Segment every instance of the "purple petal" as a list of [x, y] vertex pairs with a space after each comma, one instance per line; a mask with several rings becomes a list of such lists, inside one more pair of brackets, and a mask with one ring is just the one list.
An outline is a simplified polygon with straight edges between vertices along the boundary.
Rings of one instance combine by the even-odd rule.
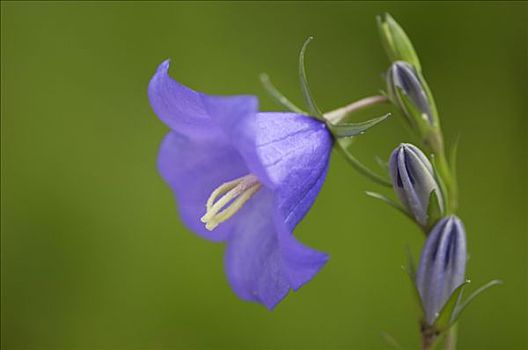
[[283, 260], [284, 268], [288, 277], [291, 287], [296, 291], [313, 278], [326, 263], [328, 260], [328, 255], [305, 246], [297, 241], [288, 229], [283, 224], [281, 229], [279, 224], [279, 237]]
[[151, 106], [160, 119], [173, 130], [192, 137], [202, 138], [217, 136], [220, 130], [211, 128], [211, 118], [205, 110], [202, 101], [202, 94], [180, 84], [170, 77], [168, 73], [170, 62], [171, 61], [167, 60], [160, 64], [148, 87], [148, 95]]
[[240, 215], [236, 220], [228, 240], [226, 256], [226, 271], [231, 285], [236, 294], [242, 299], [262, 303], [269, 309], [273, 309], [287, 294], [292, 287], [295, 291], [312, 278], [325, 263], [327, 259], [326, 255], [307, 248], [298, 243], [288, 230], [278, 232], [285, 226], [279, 224], [273, 219], [274, 205], [274, 196], [271, 190], [263, 187], [241, 210]]
[[329, 132], [324, 124], [312, 118], [292, 113], [258, 113], [257, 118], [257, 126], [259, 131], [256, 135], [256, 154], [262, 165], [276, 192], [276, 207], [280, 216], [289, 230], [293, 230], [297, 224], [305, 215], [312, 205], [324, 181], [328, 168], [328, 164], [333, 142]]
[[261, 188], [245, 206], [236, 214], [241, 214], [238, 220], [231, 220], [235, 223], [228, 241], [225, 262], [225, 266], [229, 281], [236, 294], [244, 300], [255, 301], [264, 304], [267, 308], [271, 309], [286, 296], [290, 288], [282, 263], [281, 253], [279, 249], [278, 238], [272, 216], [273, 208], [273, 195], [269, 189]]
[[182, 220], [191, 230], [212, 241], [224, 241], [232, 228], [234, 219], [242, 214], [237, 212], [232, 220], [228, 220], [213, 231], [208, 231], [200, 220], [205, 213], [205, 204], [212, 191], [220, 185], [244, 175], [249, 172], [243, 160], [235, 149], [229, 145], [221, 144], [210, 141], [199, 141], [171, 132], [166, 136], [161, 145], [158, 160], [158, 167], [162, 176], [172, 189], [177, 199]]
[[[257, 152], [258, 147], [257, 142], [259, 135], [259, 120], [257, 112], [258, 108], [258, 100], [252, 96], [236, 96], [231, 98], [219, 97], [210, 97], [204, 101], [205, 107], [211, 115], [215, 115], [215, 121], [224, 134], [226, 139], [237, 149], [245, 161], [250, 171], [258, 177], [261, 183], [270, 188], [275, 188], [274, 184], [269, 178], [267, 173]], [[281, 130], [275, 130], [277, 133]]]
[[173, 130], [193, 138], [202, 139], [222, 139], [226, 136], [218, 126], [218, 119], [222, 119], [223, 115], [228, 114], [234, 124], [243, 114], [254, 115], [258, 108], [258, 100], [252, 96], [236, 96], [232, 97], [212, 96], [198, 92], [178, 83], [168, 75], [170, 61], [166, 60], [159, 66], [148, 87], [148, 94], [151, 106], [160, 119]]
[[251, 100], [252, 96], [239, 96], [231, 98], [210, 97], [204, 104], [211, 115], [215, 114], [215, 120], [233, 146], [238, 149], [252, 173], [256, 175], [263, 184], [276, 191], [276, 206], [288, 228], [292, 231], [311, 207], [324, 181], [328, 168], [329, 159], [333, 143], [331, 135], [324, 124], [310, 117], [292, 113], [271, 112], [259, 113], [255, 117], [251, 114], [258, 106], [256, 100]]
[[[290, 287], [296, 290], [313, 278], [328, 259], [327, 255], [304, 246], [295, 240], [291, 232], [311, 207], [324, 181], [327, 172], [332, 143], [331, 135], [323, 124], [311, 118], [291, 113], [259, 113], [254, 120], [248, 118], [244, 123], [239, 120], [237, 127], [223, 127], [226, 132], [233, 132], [228, 138], [236, 141], [234, 145], [241, 153], [249, 167], [267, 187], [273, 190], [273, 215], [275, 219], [274, 227], [278, 234], [282, 260], [280, 278], [286, 275]], [[277, 301], [278, 297], [272, 298], [261, 297], [260, 301], [270, 300]], [[254, 300], [250, 295], [246, 294], [245, 299]], [[284, 284], [276, 282], [276, 287]], [[283, 295], [277, 292], [273, 295]]]
[[455, 216], [450, 216], [440, 220], [435, 226], [428, 237], [421, 254], [419, 267], [416, 276], [416, 284], [422, 299], [426, 315], [426, 321], [431, 325], [454, 290], [464, 281], [464, 277], [466, 261], [466, 244], [465, 231], [462, 222]]

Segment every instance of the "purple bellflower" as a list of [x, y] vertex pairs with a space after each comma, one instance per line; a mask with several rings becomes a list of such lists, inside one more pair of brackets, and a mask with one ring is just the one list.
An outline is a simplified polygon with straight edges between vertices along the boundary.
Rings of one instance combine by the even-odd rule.
[[460, 286], [465, 280], [465, 269], [467, 257], [466, 248], [466, 239], [464, 227], [460, 219], [455, 216], [450, 216], [440, 220], [435, 226], [429, 235], [421, 254], [418, 270], [416, 276], [416, 285], [420, 295], [425, 313], [425, 321], [430, 326], [433, 324], [441, 310], [456, 288]]
[[428, 214], [429, 201], [431, 197], [431, 192], [435, 191], [440, 209], [442, 210], [443, 206], [443, 202], [440, 190], [434, 175], [433, 167], [427, 158], [420, 149], [411, 144], [401, 144], [392, 152], [389, 162], [389, 167], [394, 189], [398, 197], [409, 213], [413, 216], [420, 226], [427, 227], [429, 219]]
[[300, 114], [258, 111], [258, 99], [253, 96], [212, 96], [192, 90], [178, 83], [168, 75], [169, 61], [165, 61], [158, 68], [149, 85], [148, 96], [154, 112], [171, 130], [162, 142], [158, 162], [159, 171], [173, 191], [178, 202], [181, 218], [188, 228], [210, 241], [226, 243], [225, 270], [234, 292], [242, 299], [260, 303], [272, 310], [286, 295], [290, 289], [296, 290], [313, 278], [327, 261], [327, 255], [307, 247], [298, 242], [292, 234], [295, 227], [311, 207], [325, 179], [333, 140], [324, 123]]

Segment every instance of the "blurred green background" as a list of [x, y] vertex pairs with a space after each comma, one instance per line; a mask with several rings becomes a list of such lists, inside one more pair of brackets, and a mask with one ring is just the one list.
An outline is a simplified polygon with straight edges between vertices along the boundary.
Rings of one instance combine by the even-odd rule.
[[[472, 288], [498, 277], [506, 283], [486, 293], [469, 308], [460, 321], [460, 349], [527, 349], [527, 89], [527, 3], [350, 3], [340, 2], [240, 3], [2, 2], [2, 202], [2, 309], [2, 348], [9, 349], [338, 349], [388, 349], [380, 334], [389, 333], [405, 348], [417, 348], [418, 334], [409, 283], [399, 267], [405, 262], [405, 245], [409, 245], [417, 257], [423, 238], [414, 225], [392, 209], [362, 194], [365, 189], [381, 190], [358, 175], [335, 153], [327, 181], [313, 209], [295, 232], [302, 241], [331, 255], [331, 260], [312, 282], [289, 296], [271, 313], [259, 305], [239, 301], [228, 286], [222, 267], [223, 246], [202, 240], [181, 226], [171, 192], [158, 176], [155, 165], [158, 146], [167, 129], [151, 111], [146, 95], [147, 83], [162, 59], [173, 58], [171, 73], [178, 81], [205, 92], [217, 94], [251, 93], [260, 96], [263, 110], [278, 109], [259, 85], [258, 73], [267, 71], [282, 90], [295, 101], [301, 101], [296, 67], [299, 48], [308, 35], [316, 36], [307, 54], [308, 72], [314, 94], [324, 111], [377, 92], [382, 86], [381, 73], [389, 66], [378, 39], [374, 16], [388, 10], [406, 29], [413, 40], [438, 105], [448, 141], [461, 136], [458, 168], [461, 193], [460, 214], [467, 228], [469, 254], [468, 276], [474, 282]], [[396, 116], [356, 142], [356, 155], [373, 166], [375, 155], [385, 158], [399, 142], [411, 140]]]

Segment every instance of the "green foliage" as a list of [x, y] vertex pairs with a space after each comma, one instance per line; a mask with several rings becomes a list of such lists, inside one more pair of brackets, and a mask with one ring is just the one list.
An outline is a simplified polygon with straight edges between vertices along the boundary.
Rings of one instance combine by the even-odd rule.
[[305, 52], [308, 45], [313, 39], [312, 35], [307, 38], [302, 47], [299, 56], [299, 76], [301, 87], [302, 92], [307, 106], [312, 116], [316, 117], [321, 120], [324, 120], [323, 114], [317, 105], [312, 95], [306, 75], [305, 66]]
[[338, 138], [356, 136], [365, 133], [365, 131], [387, 119], [390, 115], [390, 113], [379, 117], [373, 118], [367, 121], [354, 123], [350, 122], [340, 123], [336, 124], [328, 123], [327, 124], [333, 135]]
[[299, 108], [277, 89], [272, 83], [268, 75], [263, 73], [259, 76], [262, 84], [265, 89], [274, 100], [280, 105], [281, 105], [290, 111], [299, 114], [308, 115], [308, 113]]

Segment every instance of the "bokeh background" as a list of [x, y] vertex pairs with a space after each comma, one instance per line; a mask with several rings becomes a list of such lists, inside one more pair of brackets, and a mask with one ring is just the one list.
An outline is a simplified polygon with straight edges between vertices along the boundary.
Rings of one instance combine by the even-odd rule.
[[[461, 193], [460, 215], [466, 224], [470, 255], [468, 274], [475, 287], [497, 277], [506, 282], [481, 296], [466, 312], [460, 321], [460, 349], [525, 349], [527, 345], [527, 80], [527, 3], [401, 3], [291, 2], [287, 3], [53, 2], [1, 2], [2, 144], [2, 281], [2, 349], [389, 349], [381, 334], [388, 333], [405, 348], [417, 348], [418, 334], [409, 283], [401, 270], [407, 244], [417, 257], [423, 238], [417, 228], [393, 209], [363, 195], [364, 189], [387, 192], [357, 175], [337, 153], [333, 156], [327, 182], [306, 220], [295, 231], [303, 242], [331, 254], [331, 260], [312, 282], [289, 296], [271, 313], [259, 305], [239, 301], [229, 288], [222, 268], [223, 246], [200, 239], [181, 225], [171, 192], [158, 176], [155, 165], [158, 146], [167, 129], [151, 111], [146, 95], [147, 84], [160, 61], [172, 57], [171, 75], [195, 89], [216, 94], [256, 93], [265, 111], [278, 108], [259, 85], [258, 74], [266, 71], [289, 97], [301, 102], [296, 66], [299, 48], [308, 35], [316, 36], [307, 54], [307, 68], [314, 94], [325, 111], [377, 92], [383, 85], [380, 74], [389, 66], [378, 40], [374, 16], [388, 10], [407, 30], [420, 54], [425, 74], [436, 98], [448, 141], [461, 137], [458, 168]], [[363, 137], [354, 145], [357, 156], [374, 166], [374, 156], [387, 158], [392, 148], [409, 137], [396, 116]]]

